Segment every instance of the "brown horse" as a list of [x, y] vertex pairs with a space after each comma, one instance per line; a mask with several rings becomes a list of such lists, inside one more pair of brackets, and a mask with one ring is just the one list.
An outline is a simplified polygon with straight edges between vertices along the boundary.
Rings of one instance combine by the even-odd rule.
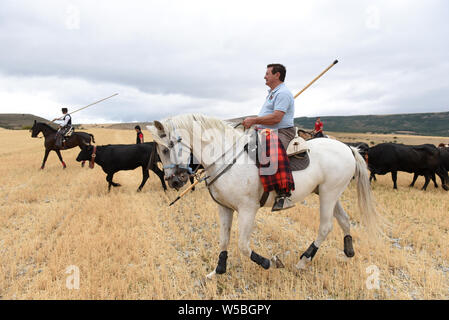
[[[81, 147], [85, 145], [90, 145], [91, 141], [95, 144], [94, 135], [84, 132], [74, 132], [71, 136], [67, 138], [61, 149], [55, 145], [56, 140], [56, 136], [57, 130], [53, 128], [47, 124], [40, 122], [34, 121], [33, 127], [29, 130], [32, 132], [31, 137], [36, 138], [41, 131], [45, 138], [44, 147], [45, 145], [45, 153], [41, 168], [44, 169], [48, 156], [50, 151], [54, 150], [57, 154], [65, 170], [66, 165], [61, 156], [60, 150], [64, 150], [76, 147], [77, 146]], [[81, 165], [84, 166], [84, 161]]]

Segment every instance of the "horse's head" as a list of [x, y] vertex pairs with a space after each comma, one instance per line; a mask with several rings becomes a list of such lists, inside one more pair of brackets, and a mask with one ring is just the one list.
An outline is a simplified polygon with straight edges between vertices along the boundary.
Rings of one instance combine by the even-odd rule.
[[31, 129], [30, 128], [31, 136], [31, 137], [36, 138], [41, 130], [36, 120], [34, 120], [34, 123]]
[[298, 134], [298, 136], [299, 136], [304, 139], [307, 140], [311, 139], [313, 136], [314, 135], [310, 132], [298, 128], [297, 130]]
[[165, 177], [170, 187], [179, 190], [188, 180], [191, 173], [191, 169], [189, 166], [190, 161], [191, 147], [189, 143], [190, 135], [185, 133], [184, 131], [171, 126], [164, 122], [164, 124], [158, 121], [154, 121], [154, 125], [146, 126], [151, 133], [156, 144], [157, 151], [163, 165]]

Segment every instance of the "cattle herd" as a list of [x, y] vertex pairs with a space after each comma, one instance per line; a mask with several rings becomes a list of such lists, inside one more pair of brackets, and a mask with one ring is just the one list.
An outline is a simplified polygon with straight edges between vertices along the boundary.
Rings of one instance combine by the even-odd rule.
[[436, 187], [438, 187], [435, 176], [436, 175], [440, 178], [443, 189], [449, 191], [449, 179], [448, 175], [449, 167], [449, 145], [445, 144], [441, 144], [437, 147], [432, 144], [414, 145], [408, 145], [392, 143], [383, 143], [370, 147], [365, 143], [359, 142], [357, 143], [345, 143], [349, 145], [358, 147], [362, 156], [364, 157], [371, 173], [370, 180], [376, 179], [375, 174], [383, 175], [391, 172], [393, 183], [393, 188], [397, 190], [397, 172], [401, 171], [415, 174], [410, 186], [414, 186], [418, 176], [424, 176], [425, 182], [422, 188], [425, 191], [431, 179]]
[[[357, 147], [364, 158], [370, 171], [370, 180], [376, 180], [376, 175], [384, 175], [391, 172], [393, 188], [397, 190], [397, 172], [401, 171], [415, 174], [410, 186], [414, 186], [418, 176], [424, 176], [425, 182], [422, 188], [425, 191], [431, 179], [437, 188], [436, 175], [440, 178], [443, 189], [449, 191], [449, 145], [441, 144], [437, 147], [432, 144], [414, 145], [408, 145], [392, 143], [383, 143], [370, 147], [365, 142], [347, 143], [347, 145]], [[149, 170], [153, 171], [160, 179], [163, 189], [166, 190], [163, 171], [158, 168], [157, 164], [159, 160], [154, 141], [142, 144], [126, 145], [84, 146], [78, 156], [76, 161], [90, 161], [92, 167], [94, 163], [99, 164], [107, 175], [108, 189], [120, 185], [112, 181], [114, 173], [123, 170], [133, 170], [138, 167], [142, 168], [143, 179], [137, 191], [141, 190], [149, 176]], [[193, 162], [189, 165], [195, 170]]]

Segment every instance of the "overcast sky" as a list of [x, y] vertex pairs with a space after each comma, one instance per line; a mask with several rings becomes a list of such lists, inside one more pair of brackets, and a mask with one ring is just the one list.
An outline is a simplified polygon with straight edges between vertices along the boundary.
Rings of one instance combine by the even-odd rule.
[[268, 63], [282, 63], [287, 67], [286, 85], [294, 95], [336, 59], [340, 62], [295, 100], [295, 116], [379, 114], [449, 111], [449, 1], [392, 0], [380, 1], [297, 1], [233, 1], [168, 1], [90, 1], [0, 0], [0, 113], [30, 113], [50, 119], [61, 115], [60, 107], [69, 107], [69, 112], [115, 93], [119, 95], [73, 115], [74, 123], [90, 123], [150, 121], [177, 114], [196, 112], [223, 118], [231, 118], [258, 113], [265, 99], [268, 89], [263, 78]]

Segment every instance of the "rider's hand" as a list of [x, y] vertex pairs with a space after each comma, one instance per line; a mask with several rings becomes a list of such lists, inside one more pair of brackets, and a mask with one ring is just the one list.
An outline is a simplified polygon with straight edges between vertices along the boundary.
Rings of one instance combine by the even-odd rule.
[[242, 123], [243, 126], [247, 129], [251, 127], [251, 126], [255, 124], [256, 120], [256, 118], [254, 117], [249, 117], [245, 119]]

